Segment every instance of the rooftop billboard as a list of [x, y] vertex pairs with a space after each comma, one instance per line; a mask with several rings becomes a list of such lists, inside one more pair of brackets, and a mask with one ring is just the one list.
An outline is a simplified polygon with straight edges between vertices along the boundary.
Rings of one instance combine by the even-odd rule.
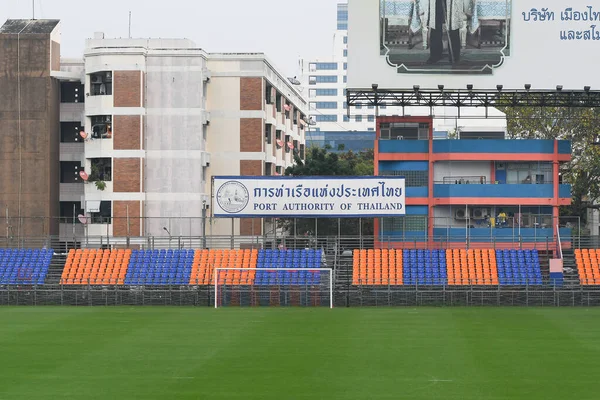
[[243, 177], [214, 177], [213, 182], [213, 208], [215, 217], [291, 217], [295, 218], [322, 217], [376, 217], [405, 215], [405, 179], [400, 177]]
[[377, 84], [383, 89], [413, 88], [416, 84], [425, 89], [433, 89], [443, 84], [447, 89], [463, 89], [469, 84], [478, 89], [491, 89], [501, 85], [508, 89], [522, 89], [526, 83], [532, 85], [532, 89], [555, 89], [558, 84], [567, 89], [600, 88], [600, 78], [596, 78], [595, 56], [600, 49], [600, 5], [587, 0], [382, 0], [349, 0], [348, 69], [348, 88], [365, 89]]

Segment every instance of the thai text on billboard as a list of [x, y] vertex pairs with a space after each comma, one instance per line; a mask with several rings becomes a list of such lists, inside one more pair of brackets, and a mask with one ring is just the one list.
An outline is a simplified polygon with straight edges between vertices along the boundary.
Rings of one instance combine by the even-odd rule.
[[213, 178], [213, 208], [215, 217], [291, 217], [298, 218], [321, 217], [369, 217], [400, 216], [405, 214], [405, 179], [400, 177], [236, 177], [227, 176]]
[[411, 88], [415, 85], [432, 90], [442, 84], [448, 89], [463, 89], [468, 85], [473, 85], [475, 89], [490, 89], [502, 84], [505, 89], [521, 89], [528, 83], [534, 89], [552, 89], [559, 85], [567, 89], [583, 89], [585, 85], [597, 89], [600, 85], [595, 63], [600, 43], [600, 4], [585, 0], [354, 0], [349, 0], [348, 65], [348, 88], [370, 88], [372, 84], [378, 84], [380, 88]]

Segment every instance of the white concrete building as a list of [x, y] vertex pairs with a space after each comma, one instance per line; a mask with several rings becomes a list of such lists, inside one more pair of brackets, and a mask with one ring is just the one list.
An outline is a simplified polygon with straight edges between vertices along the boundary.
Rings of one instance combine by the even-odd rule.
[[[118, 238], [145, 236], [168, 237], [214, 235], [261, 235], [265, 230], [265, 222], [261, 220], [213, 220], [208, 227], [202, 224], [211, 217], [211, 177], [221, 175], [283, 175], [286, 168], [294, 164], [294, 155], [304, 159], [308, 107], [300, 92], [273, 65], [263, 54], [208, 54], [187, 39], [108, 39], [98, 32], [94, 38], [86, 41], [85, 60], [62, 60], [63, 93], [79, 97], [61, 106], [61, 129], [66, 142], [61, 144], [61, 214], [69, 218], [60, 227], [64, 239], [85, 233], [88, 237], [111, 236]], [[87, 231], [72, 223], [73, 216], [85, 215]]]
[[[332, 53], [324, 57], [311, 57], [300, 60], [300, 78], [304, 93], [309, 100], [310, 116], [316, 124], [310, 128], [312, 140], [319, 140], [319, 132], [357, 131], [362, 132], [375, 131], [375, 125], [376, 114], [383, 116], [403, 115], [410, 116], [428, 116], [430, 112], [429, 108], [407, 108], [403, 110], [398, 107], [380, 107], [377, 111], [374, 106], [365, 105], [352, 107], [349, 118], [346, 102], [347, 74], [347, 56], [352, 46], [348, 44], [348, 3], [339, 3], [337, 11], [337, 28], [333, 35], [333, 44]], [[485, 110], [462, 110], [462, 119], [458, 119], [458, 114], [455, 108], [436, 107], [433, 111], [435, 116], [434, 123], [434, 130], [440, 138], [447, 136], [469, 131], [485, 133], [506, 132], [506, 122], [502, 114], [495, 110], [490, 111], [491, 119], [487, 118]]]

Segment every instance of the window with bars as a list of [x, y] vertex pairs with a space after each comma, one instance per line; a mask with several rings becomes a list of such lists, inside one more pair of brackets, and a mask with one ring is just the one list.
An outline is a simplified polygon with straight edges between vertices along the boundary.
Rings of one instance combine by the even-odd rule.
[[403, 217], [383, 218], [382, 221], [382, 228], [384, 232], [425, 232], [427, 229], [427, 216], [407, 216]]
[[428, 171], [383, 171], [378, 174], [381, 176], [405, 176], [405, 187], [428, 187]]

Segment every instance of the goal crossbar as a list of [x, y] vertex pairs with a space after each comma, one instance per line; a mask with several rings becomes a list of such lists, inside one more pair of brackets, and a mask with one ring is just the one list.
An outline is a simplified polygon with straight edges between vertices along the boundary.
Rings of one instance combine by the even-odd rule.
[[252, 271], [263, 272], [275, 272], [279, 271], [288, 272], [329, 272], [329, 293], [330, 303], [329, 308], [333, 308], [333, 268], [234, 268], [220, 267], [214, 269], [214, 296], [215, 300], [214, 304], [215, 308], [218, 308], [218, 288], [219, 284], [218, 281], [219, 271], [237, 271], [248, 272]]

